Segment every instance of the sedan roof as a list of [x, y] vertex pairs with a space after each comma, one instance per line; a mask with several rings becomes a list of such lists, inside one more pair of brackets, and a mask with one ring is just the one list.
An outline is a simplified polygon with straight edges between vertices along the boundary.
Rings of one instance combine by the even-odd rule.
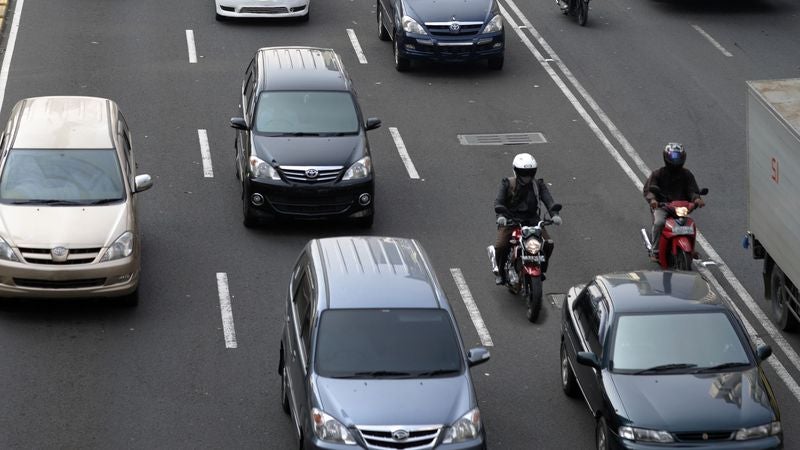
[[661, 271], [637, 271], [633, 272], [607, 274], [597, 276], [597, 281], [606, 291], [616, 313], [676, 312], [709, 309], [728, 309], [722, 299], [704, 278], [698, 274], [691, 272]]

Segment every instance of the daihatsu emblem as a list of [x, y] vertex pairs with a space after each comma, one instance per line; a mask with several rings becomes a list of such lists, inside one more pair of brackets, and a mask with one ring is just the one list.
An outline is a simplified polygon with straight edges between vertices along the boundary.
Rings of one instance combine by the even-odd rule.
[[408, 431], [403, 429], [399, 429], [392, 432], [392, 438], [397, 441], [401, 441], [406, 440], [409, 436], [410, 435]]
[[451, 22], [449, 26], [450, 31], [453, 33], [458, 33], [460, 30], [460, 24], [457, 22]]
[[54, 262], [65, 262], [67, 259], [69, 254], [69, 250], [64, 247], [58, 246], [51, 249], [51, 257]]
[[310, 179], [316, 178], [319, 174], [319, 171], [316, 169], [312, 168], [305, 170], [306, 177]]
[[709, 439], [709, 435], [707, 433], [703, 433], [702, 435], [702, 439], [704, 440], [708, 440]]

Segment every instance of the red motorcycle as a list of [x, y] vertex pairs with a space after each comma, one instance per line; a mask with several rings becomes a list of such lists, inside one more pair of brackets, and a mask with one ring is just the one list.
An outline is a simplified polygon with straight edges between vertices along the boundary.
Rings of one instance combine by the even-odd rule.
[[[692, 261], [695, 256], [695, 243], [697, 228], [694, 221], [689, 215], [696, 207], [695, 203], [686, 201], [672, 201], [665, 199], [658, 187], [652, 186], [649, 190], [659, 198], [658, 207], [667, 211], [667, 218], [658, 243], [651, 243], [649, 235], [645, 228], [641, 228], [641, 234], [649, 255], [653, 255], [653, 245], [657, 244], [658, 263], [662, 269], [674, 269], [688, 271], [692, 271]], [[704, 188], [700, 191], [700, 195], [708, 194], [708, 189]]]
[[[520, 220], [512, 218], [507, 221], [507, 226], [513, 227], [509, 253], [504, 267], [499, 268], [504, 274], [505, 284], [512, 293], [522, 295], [526, 300], [526, 316], [530, 322], [535, 322], [538, 317], [543, 299], [543, 289], [544, 273], [547, 268], [548, 261], [553, 249], [553, 242], [542, 237], [543, 226], [554, 224], [553, 220], [541, 220], [534, 226], [524, 226]], [[554, 204], [550, 211], [552, 216], [563, 208], [560, 204]], [[494, 258], [494, 247], [490, 246], [489, 258], [493, 264]], [[508, 210], [500, 208], [495, 211], [505, 216], [509, 215]]]

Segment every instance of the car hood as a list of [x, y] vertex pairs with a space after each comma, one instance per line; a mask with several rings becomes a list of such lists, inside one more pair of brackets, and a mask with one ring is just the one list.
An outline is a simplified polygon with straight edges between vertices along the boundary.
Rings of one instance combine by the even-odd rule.
[[468, 376], [464, 374], [456, 377], [416, 379], [336, 379], [317, 377], [316, 381], [321, 408], [341, 420], [347, 425], [380, 425], [384, 426], [399, 425], [449, 425], [471, 409], [476, 406], [473, 390]]
[[733, 430], [741, 428], [766, 424], [776, 419], [777, 409], [773, 395], [768, 385], [762, 379], [763, 373], [757, 367], [745, 371], [710, 374], [687, 374], [641, 375], [610, 374], [624, 409], [616, 408], [620, 412], [624, 410], [633, 426], [677, 432], [699, 432]]
[[361, 135], [353, 135], [349, 136], [323, 137], [316, 136], [300, 137], [273, 137], [259, 136], [254, 139], [257, 156], [270, 164], [273, 160], [280, 166], [342, 166], [347, 167], [365, 155], [365, 137]]
[[470, 21], [485, 22], [494, 6], [494, 0], [407, 0], [405, 4], [408, 10], [409, 10], [422, 22], [448, 22], [454, 19], [458, 21]]
[[78, 248], [103, 247], [107, 246], [128, 228], [128, 216], [127, 203], [97, 206], [64, 206], [0, 205], [0, 234], [13, 246], [18, 247], [49, 248], [55, 246], [64, 246], [70, 248]]

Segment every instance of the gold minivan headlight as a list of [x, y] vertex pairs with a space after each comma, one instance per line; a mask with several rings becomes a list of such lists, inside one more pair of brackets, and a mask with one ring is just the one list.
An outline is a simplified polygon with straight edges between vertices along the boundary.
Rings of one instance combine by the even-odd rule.
[[130, 231], [127, 231], [119, 236], [114, 242], [106, 251], [101, 258], [100, 262], [112, 261], [130, 256], [132, 254], [134, 242], [133, 235]]

